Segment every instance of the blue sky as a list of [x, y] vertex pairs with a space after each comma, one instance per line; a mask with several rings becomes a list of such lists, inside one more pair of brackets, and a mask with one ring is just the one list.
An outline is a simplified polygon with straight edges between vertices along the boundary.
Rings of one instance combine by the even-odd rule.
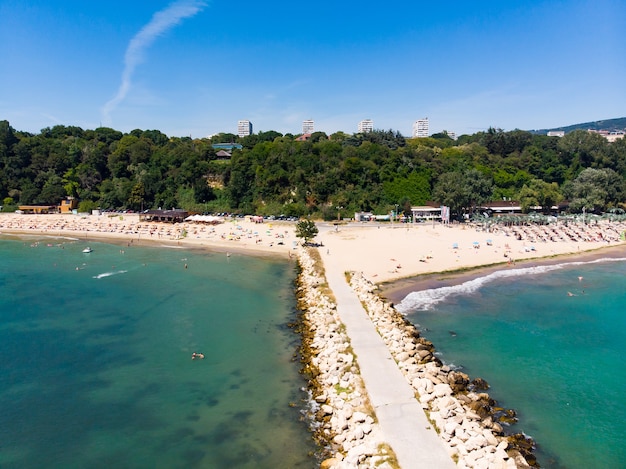
[[626, 116], [626, 3], [622, 0], [520, 1], [516, 0], [343, 2], [320, 0], [313, 2], [110, 0], [0, 0], [0, 120], [8, 120], [15, 129], [37, 133], [43, 128], [60, 124], [92, 129], [104, 125], [126, 132], [135, 129], [157, 129], [171, 136], [205, 137], [218, 132], [236, 132], [237, 119], [250, 119], [255, 130], [300, 133], [302, 120], [314, 118], [317, 131], [356, 133], [359, 120], [372, 118], [375, 128], [398, 130], [407, 137], [416, 118], [429, 117], [431, 134], [445, 129], [462, 135], [497, 126], [506, 130], [546, 128]]

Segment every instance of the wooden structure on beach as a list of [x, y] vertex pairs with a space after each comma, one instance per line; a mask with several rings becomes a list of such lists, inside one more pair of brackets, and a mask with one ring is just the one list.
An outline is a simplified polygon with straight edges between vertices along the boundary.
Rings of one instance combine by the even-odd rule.
[[75, 198], [71, 197], [67, 197], [67, 198], [61, 201], [59, 209], [60, 213], [71, 213], [78, 208], [78, 202]]
[[144, 212], [140, 213], [139, 219], [147, 221], [156, 221], [174, 223], [178, 223], [182, 222], [189, 216], [189, 212], [181, 209], [163, 210], [148, 210]]
[[18, 208], [18, 213], [29, 214], [40, 214], [59, 213], [59, 206], [55, 205], [20, 205]]

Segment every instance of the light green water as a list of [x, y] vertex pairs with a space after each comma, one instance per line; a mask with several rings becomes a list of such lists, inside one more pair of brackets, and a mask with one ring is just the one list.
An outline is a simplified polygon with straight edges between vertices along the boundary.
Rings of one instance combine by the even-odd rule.
[[[51, 240], [31, 246], [32, 240], [0, 240], [0, 359], [4, 365], [0, 383], [0, 447], [0, 468], [89, 468], [106, 467], [159, 468], [247, 468], [316, 467], [315, 461], [308, 455], [316, 450], [300, 414], [305, 396], [300, 390], [304, 383], [293, 358], [300, 339], [285, 325], [295, 319], [293, 285], [295, 266], [286, 262], [164, 248], [124, 247], [91, 243], [92, 254], [82, 254], [85, 243]], [[191, 360], [191, 352], [203, 352], [204, 360]]]

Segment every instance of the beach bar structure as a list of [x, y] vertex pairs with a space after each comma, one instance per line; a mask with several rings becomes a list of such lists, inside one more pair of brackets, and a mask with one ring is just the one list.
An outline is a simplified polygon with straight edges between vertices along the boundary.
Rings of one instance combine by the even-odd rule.
[[[520, 201], [504, 200], [506, 201], [495, 201], [483, 204], [479, 210], [485, 214], [492, 217], [496, 217], [508, 215], [521, 215], [523, 213]], [[550, 207], [550, 211], [553, 213], [558, 213], [568, 208], [569, 202], [565, 201]], [[542, 212], [542, 207], [540, 206], [529, 206], [529, 212]]]
[[411, 207], [411, 211], [412, 215], [414, 221], [420, 221], [441, 220], [442, 216], [442, 210], [441, 206], [436, 207], [428, 205], [426, 206], [419, 206]]
[[153, 221], [167, 222], [172, 223], [179, 223], [184, 221], [189, 216], [189, 212], [181, 209], [161, 210], [156, 209], [154, 210], [149, 210], [145, 211], [140, 214], [140, 220]]
[[40, 214], [59, 213], [59, 206], [55, 205], [20, 205], [18, 208], [18, 213], [29, 214]]

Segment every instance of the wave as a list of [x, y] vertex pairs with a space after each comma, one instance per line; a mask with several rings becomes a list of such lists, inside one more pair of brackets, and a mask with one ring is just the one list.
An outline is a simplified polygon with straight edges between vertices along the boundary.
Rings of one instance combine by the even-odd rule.
[[93, 276], [94, 279], [99, 279], [115, 275], [127, 273], [127, 270], [118, 270], [120, 271], [108, 272], [103, 273]]
[[550, 265], [546, 265], [514, 269], [500, 270], [478, 278], [467, 281], [462, 284], [418, 291], [409, 293], [402, 301], [394, 306], [397, 311], [404, 314], [414, 311], [423, 311], [431, 309], [437, 304], [453, 296], [469, 295], [476, 292], [484, 285], [493, 281], [500, 279], [540, 274], [573, 266], [612, 262], [621, 262], [626, 261], [626, 258], [602, 258], [590, 261], [577, 261]]

